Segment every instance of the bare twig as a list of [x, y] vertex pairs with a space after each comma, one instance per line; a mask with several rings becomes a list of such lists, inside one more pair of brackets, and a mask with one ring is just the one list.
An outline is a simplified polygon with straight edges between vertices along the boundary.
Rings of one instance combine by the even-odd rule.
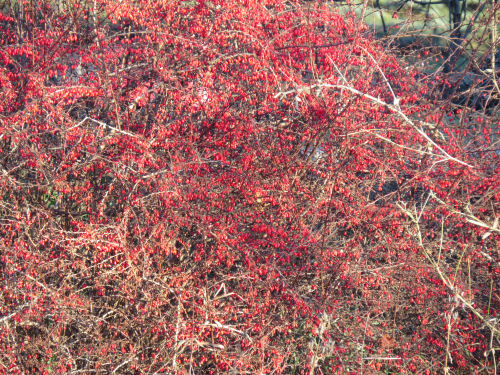
[[296, 94], [309, 93], [313, 89], [320, 88], [343, 89], [365, 98], [377, 104], [385, 107], [397, 114], [430, 144], [438, 150], [444, 156], [444, 160], [449, 160], [473, 169], [473, 166], [450, 155], [440, 146], [426, 134], [424, 130], [413, 121], [402, 111], [396, 97], [394, 104], [390, 104], [380, 99], [356, 89], [348, 85], [320, 83], [314, 85], [301, 87], [286, 91], [280, 92], [274, 95], [274, 98], [278, 98], [285, 97], [290, 94]]

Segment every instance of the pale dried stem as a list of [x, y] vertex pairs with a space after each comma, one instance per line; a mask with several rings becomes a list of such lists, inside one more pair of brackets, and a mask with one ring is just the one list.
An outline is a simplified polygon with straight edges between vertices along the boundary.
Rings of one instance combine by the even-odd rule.
[[85, 117], [85, 118], [80, 121], [80, 122], [69, 128], [68, 127], [68, 131], [80, 126], [88, 120], [93, 122], [105, 128], [106, 128], [110, 129], [112, 133], [117, 132], [131, 137], [138, 138], [140, 137], [135, 134], [131, 133], [130, 133], [107, 124], [103, 122], [89, 117]]
[[175, 332], [174, 339], [174, 345], [175, 351], [172, 360], [172, 367], [174, 371], [174, 373], [177, 373], [178, 366], [177, 365], [177, 360], [179, 344], [180, 322], [181, 324], [181, 310], [182, 308], [180, 298], [178, 299], [177, 310], [177, 316]]
[[429, 250], [424, 245], [419, 221], [425, 207], [422, 207], [422, 210], [418, 215], [417, 212], [413, 213], [400, 203], [396, 204], [404, 214], [405, 213], [416, 226], [417, 233], [416, 233], [419, 245], [422, 250], [424, 255], [438, 275], [443, 283], [451, 292], [455, 300], [461, 304], [463, 308], [467, 308], [469, 310], [486, 326], [496, 335], [500, 335], [500, 330], [493, 324], [479, 311], [473, 306], [473, 303], [468, 301], [461, 293], [460, 289], [455, 287], [454, 283], [448, 278], [442, 270], [438, 262], [433, 259]]
[[305, 86], [290, 90], [277, 93], [273, 96], [276, 98], [284, 97], [290, 94], [295, 94], [299, 95], [303, 93], [311, 93], [313, 89], [329, 88], [334, 89], [346, 90], [352, 93], [368, 99], [373, 102], [388, 109], [392, 112], [397, 114], [432, 146], [438, 150], [442, 154], [441, 159], [444, 161], [452, 161], [470, 168], [473, 168], [473, 166], [448, 154], [445, 150], [429, 137], [421, 127], [416, 125], [414, 121], [409, 118], [402, 110], [399, 105], [399, 98], [395, 97], [394, 100], [394, 104], [390, 104], [380, 99], [356, 89], [348, 85], [320, 83], [315, 85]]

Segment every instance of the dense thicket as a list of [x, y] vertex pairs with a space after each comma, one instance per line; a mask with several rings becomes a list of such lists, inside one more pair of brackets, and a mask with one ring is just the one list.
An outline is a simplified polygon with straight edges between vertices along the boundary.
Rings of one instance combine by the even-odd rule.
[[15, 1], [4, 6], [0, 18], [0, 270], [0, 373], [216, 374], [221, 373], [486, 373], [496, 370], [495, 348], [499, 349], [498, 312], [499, 173], [496, 126], [485, 114], [445, 112], [427, 95], [434, 84], [384, 51], [352, 14], [339, 16], [329, 6], [316, 3], [261, 1]]

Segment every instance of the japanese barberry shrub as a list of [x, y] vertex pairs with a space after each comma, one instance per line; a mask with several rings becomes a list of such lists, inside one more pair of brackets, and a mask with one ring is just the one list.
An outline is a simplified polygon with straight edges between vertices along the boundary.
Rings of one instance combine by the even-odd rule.
[[0, 373], [237, 374], [419, 373], [487, 373], [493, 370], [498, 352], [499, 212], [498, 122], [472, 113], [443, 113], [426, 94], [433, 83], [399, 62], [376, 42], [354, 14], [339, 14], [322, 2], [233, 1], [23, 0], [3, 3], [0, 18]]

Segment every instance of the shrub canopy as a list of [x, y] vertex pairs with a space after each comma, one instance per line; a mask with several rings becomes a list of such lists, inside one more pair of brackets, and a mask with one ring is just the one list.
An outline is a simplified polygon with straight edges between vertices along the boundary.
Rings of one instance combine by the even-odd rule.
[[399, 62], [378, 44], [352, 14], [339, 16], [329, 4], [267, 1], [98, 1], [23, 2], [4, 7], [0, 20], [0, 165], [1, 169], [0, 234], [0, 372], [157, 374], [161, 373], [354, 373], [366, 370], [408, 373], [427, 371], [489, 371], [498, 341], [498, 220], [499, 180], [498, 155], [493, 151], [497, 128], [487, 118], [471, 113], [443, 113], [426, 94], [433, 83]]

